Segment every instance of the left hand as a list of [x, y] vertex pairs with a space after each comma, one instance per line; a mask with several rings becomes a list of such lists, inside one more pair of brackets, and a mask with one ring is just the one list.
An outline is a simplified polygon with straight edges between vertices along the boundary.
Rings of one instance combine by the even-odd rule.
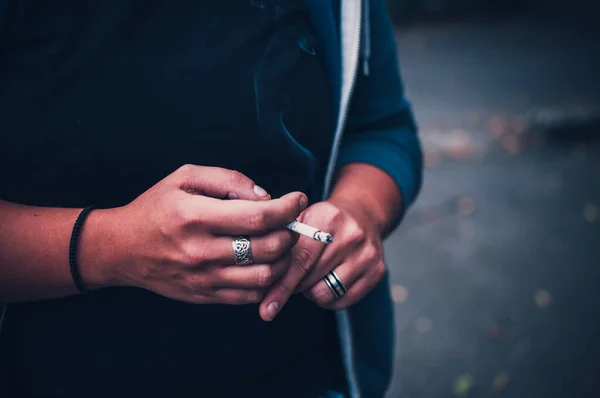
[[[328, 309], [339, 310], [349, 307], [365, 296], [382, 279], [386, 272], [383, 256], [382, 233], [373, 221], [368, 209], [358, 204], [332, 199], [312, 205], [299, 215], [298, 220], [333, 235], [334, 241], [327, 245], [309, 238], [302, 236], [290, 252], [291, 265], [287, 273], [267, 292], [260, 305], [260, 316], [267, 321], [272, 320], [293, 293], [300, 292], [320, 306]], [[343, 296], [337, 298], [323, 279], [333, 269], [347, 290]]]

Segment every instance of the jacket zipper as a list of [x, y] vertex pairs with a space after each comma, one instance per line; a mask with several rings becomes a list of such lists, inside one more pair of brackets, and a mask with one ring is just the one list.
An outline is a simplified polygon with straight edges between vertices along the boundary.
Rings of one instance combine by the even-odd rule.
[[[340, 109], [330, 157], [326, 172], [322, 199], [326, 200], [330, 192], [344, 129], [347, 121], [351, 97], [356, 83], [359, 66], [361, 46], [362, 21], [363, 15], [363, 1], [371, 0], [341, 0], [340, 3], [342, 8], [340, 22], [341, 27], [342, 61], [342, 88]], [[360, 392], [353, 359], [352, 346], [352, 336], [348, 310], [337, 312], [336, 316], [338, 324], [338, 328], [344, 362], [346, 366], [346, 374], [348, 382], [349, 394], [350, 398], [360, 398]], [[356, 26], [347, 27], [346, 12], [355, 12]], [[348, 64], [353, 68], [350, 81], [346, 81], [346, 68]], [[355, 34], [355, 42], [349, 43], [345, 40], [344, 35]], [[351, 53], [345, 49], [351, 44], [355, 45]], [[352, 6], [356, 6], [356, 10], [346, 10]], [[348, 90], [344, 89], [348, 83]], [[368, 69], [364, 68], [367, 75]]]
[[[325, 182], [323, 192], [323, 200], [325, 200], [329, 195], [342, 138], [346, 123], [352, 94], [356, 83], [358, 73], [361, 48], [361, 42], [363, 18], [363, 0], [356, 0], [357, 8], [357, 26], [355, 28], [357, 33], [357, 37], [354, 50], [351, 61], [347, 61], [343, 53], [343, 63], [352, 62], [353, 69], [349, 88], [345, 96], [342, 83], [342, 91], [341, 106], [331, 152], [325, 177]], [[342, 8], [345, 1], [348, 2], [348, 0], [341, 0]], [[342, 11], [341, 25], [344, 24]], [[344, 78], [345, 72], [343, 69], [342, 75]], [[342, 36], [344, 31], [342, 26]], [[342, 46], [344, 45], [342, 39]]]

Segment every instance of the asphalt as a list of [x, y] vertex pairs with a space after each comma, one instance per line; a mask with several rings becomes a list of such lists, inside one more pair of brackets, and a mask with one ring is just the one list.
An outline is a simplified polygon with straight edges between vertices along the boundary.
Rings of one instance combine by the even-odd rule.
[[575, 20], [535, 19], [516, 19], [499, 21], [477, 21], [412, 27], [398, 30], [397, 40], [402, 72], [405, 79], [407, 96], [413, 105], [430, 163], [438, 161], [475, 158], [498, 152], [514, 153], [540, 143], [545, 138], [543, 131], [559, 123], [586, 123], [600, 121], [600, 25]]
[[397, 343], [395, 375], [388, 398], [440, 397], [600, 397], [600, 371], [600, 299], [595, 293], [600, 281], [600, 130], [595, 123], [600, 102], [600, 61], [591, 56], [600, 46], [584, 27], [525, 21], [500, 22], [418, 27], [398, 31], [398, 44], [408, 96], [414, 106], [428, 159], [422, 193], [400, 227], [385, 243], [396, 306]]

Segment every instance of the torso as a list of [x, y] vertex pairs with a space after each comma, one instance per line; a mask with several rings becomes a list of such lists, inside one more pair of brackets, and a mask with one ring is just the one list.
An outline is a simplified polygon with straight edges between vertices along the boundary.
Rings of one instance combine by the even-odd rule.
[[[103, 208], [125, 204], [184, 163], [226, 167], [242, 171], [277, 196], [292, 190], [309, 191], [321, 177], [330, 148], [334, 117], [325, 75], [302, 1], [171, 2], [164, 0], [105, 2], [83, 2], [76, 0], [45, 1], [13, 1], [0, 40], [0, 181], [0, 197], [9, 201], [46, 206], [81, 207], [93, 204]], [[259, 319], [257, 306], [190, 305], [170, 300], [147, 291], [117, 287], [63, 299], [10, 306], [1, 340], [10, 350], [16, 384], [20, 390], [34, 395], [81, 396], [119, 396], [112, 386], [120, 386], [119, 392], [147, 396], [171, 395], [175, 392], [234, 397], [239, 390], [268, 396], [263, 388], [271, 377], [294, 384], [290, 374], [301, 370], [318, 384], [327, 385], [339, 373], [333, 314], [296, 295], [272, 324]], [[312, 387], [307, 383], [294, 389], [299, 394]], [[81, 386], [96, 386], [96, 390], [82, 393]]]

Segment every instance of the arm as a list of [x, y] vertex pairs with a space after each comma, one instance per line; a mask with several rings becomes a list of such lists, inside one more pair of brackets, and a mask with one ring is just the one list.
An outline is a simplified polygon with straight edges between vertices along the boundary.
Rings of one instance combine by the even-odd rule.
[[[297, 191], [274, 200], [250, 179], [237, 172], [218, 168], [187, 165], [166, 177], [126, 206], [112, 209], [92, 211], [84, 222], [78, 242], [78, 268], [86, 287], [92, 289], [107, 286], [131, 286], [146, 289], [173, 299], [194, 303], [247, 304], [257, 302], [269, 285], [279, 279], [288, 267], [286, 254], [296, 241], [297, 236], [281, 227], [296, 218], [306, 206], [307, 197]], [[69, 209], [34, 207], [0, 201], [0, 303], [50, 299], [77, 293], [70, 274], [68, 251], [73, 225], [81, 209]], [[223, 268], [233, 263], [232, 239], [233, 235], [251, 235], [254, 259], [258, 265]], [[223, 200], [218, 198], [240, 199]]]
[[[382, 238], [396, 226], [420, 190], [422, 175], [422, 152], [410, 106], [405, 99], [399, 71], [394, 33], [383, 0], [369, 0], [371, 7], [371, 35], [372, 47], [371, 72], [367, 77], [359, 70], [337, 166], [336, 178], [329, 200], [311, 206], [301, 214], [299, 220], [334, 234], [334, 242], [327, 246], [302, 238], [292, 250], [290, 271], [268, 293], [260, 307], [261, 317], [271, 321], [293, 292], [301, 291], [322, 307], [338, 310], [349, 307], [361, 299], [379, 283], [386, 272], [383, 256]], [[347, 293], [337, 299], [322, 278], [332, 270], [336, 272], [347, 289]]]
[[395, 222], [399, 219], [402, 207], [402, 196], [397, 184], [389, 174], [374, 166], [362, 163], [351, 163], [346, 165], [340, 170], [329, 201], [344, 207], [354, 207], [359, 211], [363, 212], [366, 219], [370, 220], [380, 235], [384, 236], [394, 226]]
[[[0, 201], [0, 302], [28, 301], [55, 298], [72, 294], [77, 292], [70, 275], [68, 259], [69, 241], [74, 222], [81, 209], [46, 208], [26, 206]], [[116, 252], [110, 249], [110, 235], [101, 233], [103, 221], [108, 215], [108, 211], [93, 211], [88, 217], [83, 226], [79, 240], [79, 258], [80, 272], [90, 289], [104, 285], [103, 266], [114, 261], [109, 257]]]
[[[388, 175], [395, 184], [403, 200], [391, 199], [370, 182], [371, 174], [363, 173], [361, 179], [357, 175], [353, 178], [358, 185], [368, 185], [370, 189], [377, 190], [378, 195], [371, 195], [376, 203], [369, 203], [377, 207], [389, 208], [390, 200], [401, 207], [395, 211], [386, 212], [390, 218], [386, 220], [387, 232], [397, 225], [409, 206], [413, 203], [421, 187], [423, 163], [421, 148], [413, 115], [409, 104], [404, 95], [404, 89], [400, 75], [394, 31], [383, 0], [370, 0], [371, 8], [371, 32], [372, 54], [370, 62], [370, 74], [366, 76], [359, 70], [346, 128], [339, 155], [337, 184], [350, 185], [344, 169], [351, 164], [368, 164]], [[332, 194], [342, 187], [334, 186]], [[392, 191], [391, 187], [381, 190]]]

